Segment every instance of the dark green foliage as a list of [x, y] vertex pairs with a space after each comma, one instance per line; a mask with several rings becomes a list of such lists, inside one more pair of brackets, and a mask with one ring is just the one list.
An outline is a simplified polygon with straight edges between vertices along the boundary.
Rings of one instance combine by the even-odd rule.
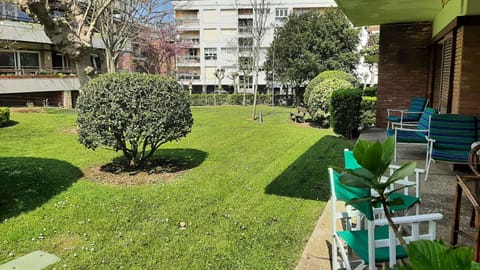
[[271, 79], [274, 68], [276, 81], [288, 82], [295, 87], [299, 86], [312, 79], [320, 73], [327, 70], [342, 70], [348, 72], [352, 72], [358, 62], [358, 55], [355, 51], [359, 42], [358, 34], [358, 30], [354, 28], [345, 16], [339, 9], [332, 8], [327, 9], [325, 13], [321, 14], [315, 12], [291, 15], [286, 24], [277, 31], [273, 42], [268, 51], [267, 60], [264, 66], [267, 72], [267, 78]]
[[377, 94], [377, 87], [365, 87], [363, 90], [363, 95], [366, 96], [373, 96], [371, 97], [375, 96], [376, 98]]
[[331, 115], [331, 124], [335, 133], [339, 134], [349, 139], [356, 138], [359, 134], [358, 129], [360, 125], [361, 108], [362, 98], [362, 93], [360, 89], [341, 89], [332, 93], [330, 109]]
[[321, 82], [315, 87], [305, 95], [304, 100], [306, 106], [309, 113], [312, 117], [316, 121], [320, 122], [323, 127], [329, 127], [330, 123], [330, 114], [329, 110], [331, 98], [333, 92], [339, 89], [344, 89], [351, 88], [352, 84], [347, 81], [335, 78], [328, 78]]
[[10, 109], [6, 107], [0, 107], [0, 127], [5, 125], [9, 122], [10, 118]]
[[164, 143], [186, 136], [191, 130], [193, 121], [187, 92], [173, 79], [154, 75], [134, 73], [121, 73], [100, 76], [86, 83], [78, 100], [79, 113], [77, 122], [79, 127], [79, 141], [89, 149], [95, 149], [100, 146], [112, 147], [116, 151], [122, 151], [132, 167], [141, 165], [152, 156], [157, 149]]
[[376, 122], [376, 107], [377, 97], [373, 96], [364, 96], [362, 97], [361, 110], [362, 111], [361, 118], [361, 127], [375, 126]]
[[[215, 104], [215, 100], [217, 105], [242, 105], [243, 99], [243, 94], [216, 95], [214, 100], [213, 94], [190, 94], [190, 104], [193, 106], [211, 106]], [[291, 105], [293, 101], [293, 97], [285, 95], [275, 95], [275, 105]], [[271, 105], [272, 99], [272, 94], [257, 94], [257, 105]], [[253, 94], [246, 94], [246, 105], [250, 105], [253, 104]]]

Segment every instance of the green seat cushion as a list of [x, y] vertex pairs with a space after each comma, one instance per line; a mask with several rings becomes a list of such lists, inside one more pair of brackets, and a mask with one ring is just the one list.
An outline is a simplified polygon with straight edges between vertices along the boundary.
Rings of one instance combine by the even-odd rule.
[[397, 136], [396, 138], [397, 142], [410, 143], [427, 143], [426, 138], [425, 140], [425, 135], [427, 135], [427, 132], [408, 131], [402, 130], [397, 130]]
[[[337, 233], [360, 258], [367, 264], [369, 263], [368, 252], [368, 230], [358, 230], [356, 231], [338, 231]], [[388, 247], [384, 247], [380, 248], [375, 248], [375, 258], [376, 262], [384, 262], [389, 260], [389, 251]], [[388, 238], [388, 227], [386, 224], [385, 226], [375, 227], [375, 239], [377, 240], [384, 239]], [[397, 259], [407, 258], [409, 256], [407, 254], [401, 245], [397, 245], [396, 249]]]
[[393, 200], [397, 199], [399, 198], [403, 200], [403, 204], [399, 205], [392, 205], [390, 208], [390, 210], [394, 212], [399, 211], [407, 210], [408, 209], [415, 205], [418, 201], [419, 203], [419, 198], [418, 198], [414, 196], [405, 195], [401, 193], [393, 193], [390, 195], [390, 199]]

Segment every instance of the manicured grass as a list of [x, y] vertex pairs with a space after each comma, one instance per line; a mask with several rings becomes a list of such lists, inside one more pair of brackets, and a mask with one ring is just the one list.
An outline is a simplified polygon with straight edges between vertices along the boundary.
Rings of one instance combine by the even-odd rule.
[[[74, 130], [76, 115], [70, 112], [52, 110], [48, 113], [12, 113], [11, 119], [18, 123], [0, 130], [0, 263], [39, 249], [55, 254], [63, 259], [53, 267], [74, 269], [293, 269], [328, 198], [327, 165], [341, 165], [343, 148], [352, 146], [352, 142], [336, 138], [332, 132], [293, 124], [287, 117], [292, 109], [262, 107], [264, 124], [249, 120], [250, 107], [232, 107], [193, 107], [194, 125], [192, 133], [180, 141], [166, 144], [156, 156], [172, 159], [183, 159], [195, 166], [170, 182], [131, 187], [106, 185], [89, 181], [83, 177], [82, 169], [110, 162], [121, 155], [107, 149], [88, 150], [78, 143]], [[186, 228], [180, 228], [179, 222], [186, 222]]]

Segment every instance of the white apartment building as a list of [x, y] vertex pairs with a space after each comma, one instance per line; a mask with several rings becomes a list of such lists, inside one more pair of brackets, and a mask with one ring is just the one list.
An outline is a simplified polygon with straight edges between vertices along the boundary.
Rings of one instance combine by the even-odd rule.
[[[249, 92], [253, 92], [252, 84], [253, 80], [252, 75], [244, 77], [239, 63], [252, 60], [252, 46], [254, 42], [251, 32], [254, 24], [256, 8], [251, 4], [256, 0], [172, 0], [175, 13], [175, 24], [180, 31], [179, 39], [191, 41], [192, 46], [185, 55], [178, 56], [176, 60], [177, 80], [184, 85], [190, 87], [193, 93], [211, 93], [219, 83], [214, 71], [221, 68], [225, 71], [224, 78], [221, 82], [222, 88], [232, 92], [234, 83], [231, 73], [238, 72], [240, 76], [236, 79], [242, 84], [241, 89], [247, 88]], [[273, 0], [266, 3], [265, 8], [268, 15], [266, 25], [267, 30], [261, 44], [260, 65], [264, 64], [268, 48], [273, 40], [275, 28], [281, 26], [290, 14], [311, 11], [321, 12], [327, 8], [337, 6], [333, 0], [303, 0], [293, 1]], [[265, 92], [266, 87], [265, 72], [259, 72], [259, 92]]]

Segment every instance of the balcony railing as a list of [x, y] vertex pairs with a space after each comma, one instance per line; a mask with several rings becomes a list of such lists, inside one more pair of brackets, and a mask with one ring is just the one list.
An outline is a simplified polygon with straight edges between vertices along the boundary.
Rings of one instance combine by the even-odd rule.
[[43, 75], [47, 76], [49, 75], [53, 76], [70, 75], [75, 72], [68, 68], [44, 67], [33, 66], [29, 67], [16, 68], [11, 66], [0, 66], [0, 75], [26, 76], [39, 76]]
[[177, 63], [200, 63], [200, 56], [197, 56], [186, 55], [182, 56], [177, 56]]
[[177, 80], [182, 81], [199, 80], [200, 80], [200, 75], [196, 73], [179, 73], [181, 74], [177, 74]]
[[199, 27], [199, 22], [200, 22], [198, 18], [192, 17], [191, 18], [187, 17], [185, 18], [176, 18], [175, 20], [175, 24], [178, 25], [182, 26], [191, 25], [198, 25]]

